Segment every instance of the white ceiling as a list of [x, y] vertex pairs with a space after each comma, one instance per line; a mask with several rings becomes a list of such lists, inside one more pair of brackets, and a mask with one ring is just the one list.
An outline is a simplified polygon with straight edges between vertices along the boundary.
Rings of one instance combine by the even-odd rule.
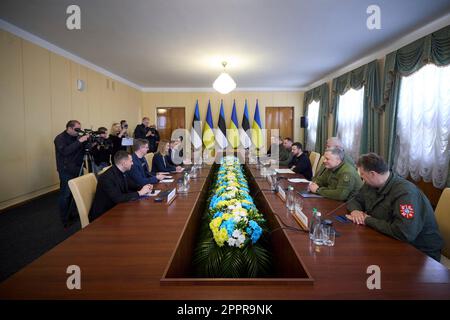
[[[238, 88], [304, 88], [325, 76], [377, 50], [432, 21], [450, 13], [450, 0], [315, 0], [305, 1], [283, 0], [126, 0], [1, 0], [0, 5], [0, 18], [142, 87], [159, 88], [209, 88], [221, 70], [221, 60], [229, 60], [227, 70], [237, 83]], [[81, 8], [81, 31], [66, 30], [66, 7], [71, 4], [78, 4]], [[366, 26], [367, 6], [377, 4], [381, 10], [381, 30], [368, 30]]]

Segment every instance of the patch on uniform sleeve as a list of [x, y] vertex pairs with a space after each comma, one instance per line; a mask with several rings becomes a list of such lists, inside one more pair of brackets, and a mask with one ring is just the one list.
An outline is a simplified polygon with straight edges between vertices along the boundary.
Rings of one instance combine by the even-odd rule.
[[410, 204], [400, 204], [400, 211], [401, 215], [407, 219], [412, 219], [414, 216], [414, 209], [412, 205]]
[[349, 182], [350, 180], [350, 175], [346, 173], [346, 174], [343, 175], [343, 181], [345, 182]]

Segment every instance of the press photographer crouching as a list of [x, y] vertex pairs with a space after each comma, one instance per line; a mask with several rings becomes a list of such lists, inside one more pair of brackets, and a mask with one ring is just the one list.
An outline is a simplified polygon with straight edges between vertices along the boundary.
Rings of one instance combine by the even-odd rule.
[[79, 172], [82, 167], [86, 144], [89, 137], [88, 135], [80, 136], [77, 131], [81, 130], [81, 125], [79, 121], [75, 120], [70, 120], [66, 125], [66, 130], [54, 138], [56, 161], [57, 169], [60, 181], [59, 206], [60, 215], [62, 223], [66, 227], [68, 223], [69, 209], [71, 198], [71, 193], [68, 184], [69, 180], [79, 176]]
[[90, 150], [94, 160], [93, 167], [93, 172], [96, 174], [106, 167], [111, 165], [111, 157], [113, 149], [113, 145], [112, 141], [108, 137], [108, 132], [107, 128], [103, 127], [99, 127], [96, 133], [97, 135], [95, 140]]

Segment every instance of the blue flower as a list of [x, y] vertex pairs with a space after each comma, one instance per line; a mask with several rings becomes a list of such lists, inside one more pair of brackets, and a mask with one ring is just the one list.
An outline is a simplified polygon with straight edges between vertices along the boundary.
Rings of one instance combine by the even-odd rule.
[[250, 220], [249, 223], [249, 227], [252, 231], [251, 233], [249, 232], [247, 233], [251, 235], [251, 239], [253, 244], [257, 242], [260, 237], [262, 233], [262, 229], [254, 220]]
[[213, 217], [213, 219], [217, 218], [218, 217], [222, 217], [223, 213], [219, 211], [215, 213]]
[[226, 229], [229, 236], [231, 236], [235, 228], [235, 224], [233, 220], [231, 219], [222, 222], [221, 227]]

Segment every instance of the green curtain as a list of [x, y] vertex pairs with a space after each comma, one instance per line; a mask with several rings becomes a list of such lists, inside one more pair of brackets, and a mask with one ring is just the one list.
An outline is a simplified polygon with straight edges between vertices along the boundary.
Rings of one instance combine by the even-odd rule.
[[[322, 153], [325, 148], [325, 145], [328, 138], [328, 124], [329, 102], [329, 87], [327, 83], [325, 83], [317, 87], [306, 92], [304, 96], [305, 116], [308, 114], [308, 108], [309, 104], [313, 101], [319, 101], [319, 110], [317, 126], [317, 134], [315, 148], [315, 152]], [[307, 136], [307, 130], [305, 127], [305, 139], [304, 143], [306, 146]]]
[[332, 99], [331, 112], [334, 116], [333, 127], [333, 136], [337, 135], [338, 124], [337, 117], [339, 105], [339, 96], [344, 94], [350, 89], [359, 89], [364, 86], [363, 119], [361, 138], [360, 153], [374, 152], [379, 154], [380, 148], [380, 132], [379, 128], [380, 120], [380, 115], [383, 111], [380, 101], [381, 99], [379, 69], [378, 62], [375, 60], [332, 80]]
[[387, 55], [385, 60], [383, 94], [383, 101], [386, 114], [385, 125], [385, 132], [386, 136], [384, 148], [387, 161], [392, 166], [394, 162], [395, 151], [397, 139], [396, 138], [396, 121], [399, 96], [399, 91], [402, 77], [407, 76], [415, 72], [428, 63], [432, 63], [438, 66], [445, 66], [450, 64], [450, 26], [447, 26], [400, 49]]

